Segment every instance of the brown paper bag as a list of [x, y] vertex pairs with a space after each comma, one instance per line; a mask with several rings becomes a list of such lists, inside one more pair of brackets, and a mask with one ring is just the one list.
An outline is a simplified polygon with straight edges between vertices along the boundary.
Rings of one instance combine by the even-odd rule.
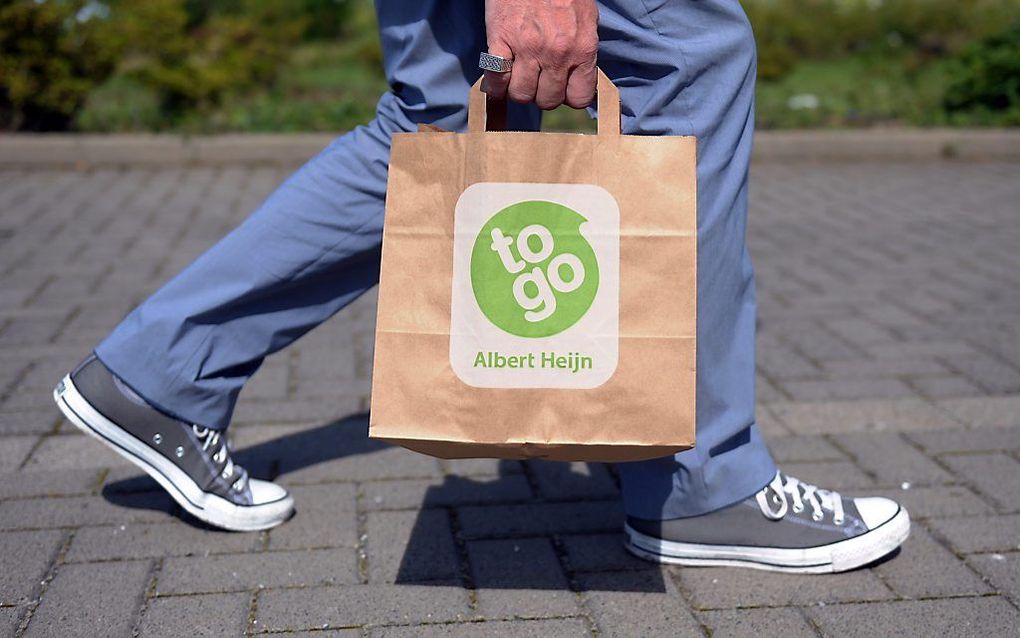
[[454, 134], [425, 127], [419, 132], [393, 136], [386, 203], [369, 436], [439, 457], [545, 458], [562, 460], [625, 461], [663, 456], [693, 446], [695, 426], [696, 223], [695, 138], [628, 136], [620, 134], [619, 92], [600, 71], [598, 135], [486, 131], [486, 98], [477, 85], [471, 90], [468, 134]]

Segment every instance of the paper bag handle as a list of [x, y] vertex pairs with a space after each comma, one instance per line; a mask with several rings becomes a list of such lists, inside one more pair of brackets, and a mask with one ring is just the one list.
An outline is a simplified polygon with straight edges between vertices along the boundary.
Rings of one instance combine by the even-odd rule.
[[[468, 108], [468, 130], [472, 133], [505, 130], [507, 102], [504, 98], [499, 100], [490, 98], [480, 89], [482, 80], [481, 78], [471, 87]], [[620, 126], [620, 105], [619, 90], [601, 69], [597, 69], [597, 101], [598, 107], [597, 130], [599, 136], [619, 136], [621, 131]]]

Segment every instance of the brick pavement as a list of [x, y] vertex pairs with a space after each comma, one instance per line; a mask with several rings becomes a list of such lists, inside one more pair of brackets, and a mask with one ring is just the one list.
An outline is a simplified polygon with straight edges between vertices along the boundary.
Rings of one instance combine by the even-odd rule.
[[838, 577], [793, 576], [727, 569], [657, 569], [630, 557], [620, 548], [618, 482], [612, 467], [484, 460], [438, 461], [365, 439], [374, 296], [368, 295], [292, 348], [269, 359], [242, 395], [234, 431], [243, 464], [292, 488], [299, 504], [297, 518], [270, 533], [232, 534], [209, 530], [186, 516], [139, 473], [62, 422], [48, 395], [52, 386], [129, 308], [241, 219], [287, 173], [287, 167], [243, 164], [111, 166], [76, 172], [35, 167], [0, 171], [0, 636], [68, 635], [533, 636], [1010, 634], [1020, 625], [1020, 292], [1020, 165], [1006, 162], [799, 163], [763, 160], [754, 169], [750, 237], [760, 283], [760, 423], [784, 468], [804, 479], [847, 490], [901, 498], [915, 518], [914, 532], [898, 558]]

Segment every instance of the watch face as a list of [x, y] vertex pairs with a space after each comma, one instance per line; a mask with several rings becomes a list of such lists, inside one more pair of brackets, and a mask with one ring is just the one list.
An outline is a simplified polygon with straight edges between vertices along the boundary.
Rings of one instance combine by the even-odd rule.
[[452, 369], [467, 385], [498, 388], [593, 388], [607, 381], [616, 369], [618, 357], [619, 293], [619, 208], [615, 199], [600, 186], [581, 184], [477, 183], [464, 190], [455, 208], [453, 288], [451, 308], [450, 357]]

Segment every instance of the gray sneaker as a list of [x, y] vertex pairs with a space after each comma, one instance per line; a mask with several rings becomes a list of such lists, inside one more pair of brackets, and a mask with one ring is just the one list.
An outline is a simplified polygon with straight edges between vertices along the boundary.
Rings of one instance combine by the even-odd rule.
[[834, 491], [824, 490], [777, 472], [776, 477], [757, 494], [728, 507], [704, 515], [687, 518], [653, 521], [628, 517], [625, 527], [627, 549], [636, 556], [655, 562], [697, 566], [738, 566], [797, 573], [826, 573], [846, 571], [873, 562], [899, 547], [908, 538], [910, 523], [908, 512], [889, 498], [847, 498]]
[[228, 530], [249, 531], [271, 528], [286, 520], [293, 511], [293, 500], [286, 490], [274, 483], [249, 478], [246, 471], [232, 462], [228, 440], [220, 433], [172, 418], [155, 409], [129, 388], [92, 355], [59, 383], [54, 392], [54, 398], [59, 408], [72, 423], [142, 469], [164, 488], [177, 503], [194, 516], [212, 525]]

